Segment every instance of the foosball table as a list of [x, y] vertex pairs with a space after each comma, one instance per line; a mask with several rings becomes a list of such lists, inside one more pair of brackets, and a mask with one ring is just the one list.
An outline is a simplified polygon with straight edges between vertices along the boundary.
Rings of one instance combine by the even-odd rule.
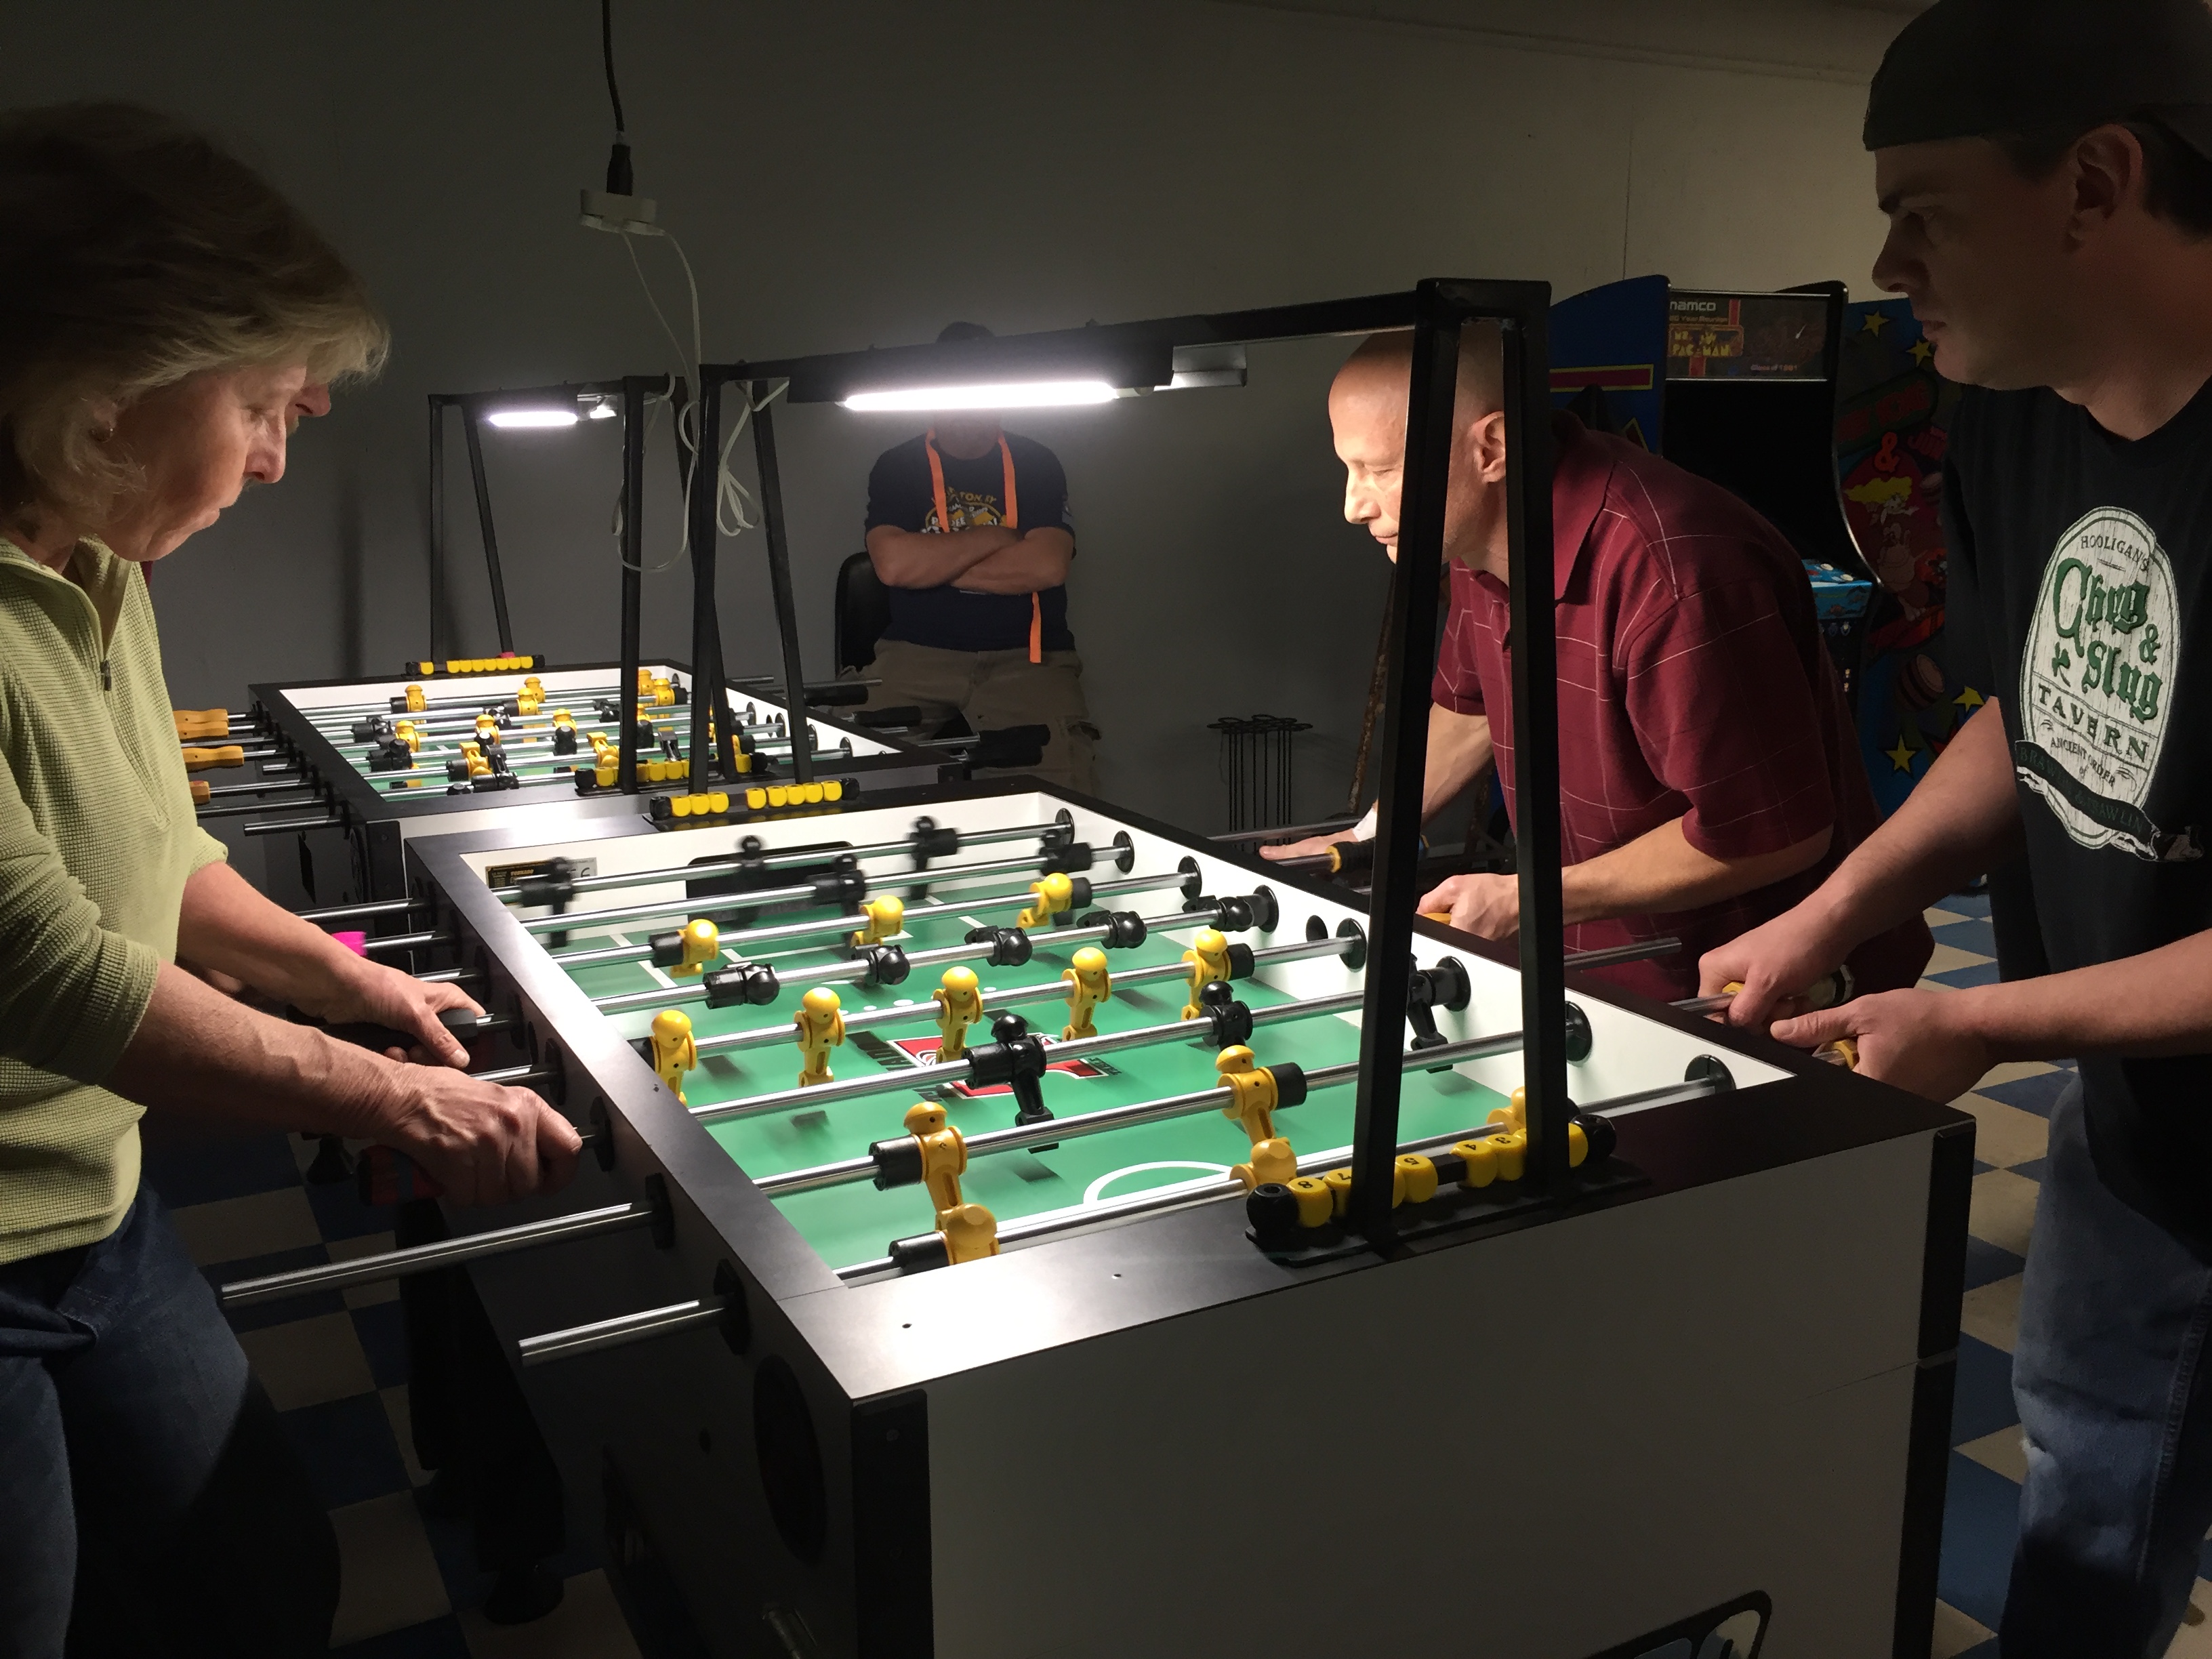
[[[653, 829], [636, 818], [410, 841], [410, 884], [441, 941], [424, 971], [461, 980], [489, 1010], [481, 1065], [562, 1103], [588, 1135], [585, 1174], [535, 1218], [493, 1229], [461, 1210], [445, 1243], [227, 1288], [236, 1302], [465, 1264], [575, 1496], [598, 1518], [629, 1605], [669, 1650], [737, 1654], [1267, 1655], [1285, 1644], [1374, 1652], [1377, 1618], [1405, 1638], [1444, 1626], [1467, 1652], [1581, 1657], [1711, 1607], [1766, 1597], [1780, 1652], [1883, 1653], [1933, 1578], [1971, 1158], [1970, 1120], [1707, 1018], [1609, 988], [1601, 960], [1570, 961], [1571, 1180], [1528, 1189], [1518, 975], [1503, 951], [1420, 921], [1406, 1012], [1394, 1237], [1381, 1249], [1346, 1225], [1367, 920], [1333, 890], [1082, 798], [982, 785], [747, 824]], [[1310, 1589], [1285, 1577], [1285, 1553], [1327, 1546]]]
[[[248, 711], [178, 711], [178, 723], [202, 820], [247, 817], [247, 836], [298, 836], [297, 877], [284, 860], [270, 859], [272, 895], [295, 908], [397, 902], [404, 893], [400, 847], [411, 835], [453, 833], [510, 819], [550, 828], [559, 823], [690, 807], [692, 687], [688, 669], [666, 661], [641, 665], [627, 699], [618, 664], [549, 668], [525, 657], [410, 664], [407, 678], [252, 685]], [[728, 690], [738, 775], [709, 785], [738, 795], [738, 810], [782, 808], [796, 787], [801, 802], [963, 776], [965, 754], [836, 719], [826, 708], [864, 700], [866, 688], [846, 681], [811, 686], [802, 738], [782, 702], [766, 694], [766, 682], [735, 682]], [[619, 765], [624, 705], [634, 724], [635, 793], [622, 789]], [[816, 775], [801, 782], [793, 774], [794, 745], [804, 740]]]

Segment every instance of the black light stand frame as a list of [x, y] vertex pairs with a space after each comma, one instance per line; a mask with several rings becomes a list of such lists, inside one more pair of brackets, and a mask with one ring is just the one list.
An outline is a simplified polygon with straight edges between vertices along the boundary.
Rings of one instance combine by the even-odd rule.
[[[787, 402], [833, 402], [861, 390], [1091, 374], [1127, 389], [1244, 383], [1240, 348], [1249, 343], [1412, 329], [1414, 343], [1401, 519], [1405, 527], [1392, 581], [1380, 816], [1371, 892], [1350, 1219], [1379, 1251], [1395, 1248], [1392, 1203], [1401, 1079], [1401, 1065], [1419, 874], [1419, 817], [1460, 337], [1467, 322], [1492, 319], [1500, 325], [1508, 464], [1505, 518], [1510, 559], [1516, 808], [1529, 1190], [1561, 1194], [1569, 1188], [1568, 1101], [1553, 579], [1547, 283], [1428, 279], [1407, 294], [928, 345], [703, 367], [700, 454], [719, 454], [722, 389], [737, 385], [751, 404], [768, 564], [793, 718], [805, 708], [775, 439], [763, 390], [781, 382]], [[693, 557], [710, 585], [714, 522], [713, 490], [692, 500]], [[1233, 380], [1221, 366], [1229, 349], [1237, 354]]]
[[[586, 397], [618, 399], [623, 425], [620, 657], [625, 717], [620, 721], [618, 792], [637, 793], [637, 722], [628, 704], [641, 660], [645, 415], [649, 397], [675, 395], [676, 388], [665, 375], [464, 393], [432, 393], [428, 397], [429, 430], [429, 658], [443, 659], [442, 614], [446, 561], [446, 491], [444, 440], [447, 410], [460, 412], [500, 649], [510, 654], [515, 649], [482, 446], [481, 426], [489, 410], [514, 404], [575, 403]], [[720, 683], [719, 640], [709, 588], [703, 621], [695, 613], [694, 680], [707, 673], [712, 658], [714, 685]], [[715, 635], [712, 652], [701, 648], [699, 631], [702, 625]], [[684, 466], [679, 425], [678, 465]]]

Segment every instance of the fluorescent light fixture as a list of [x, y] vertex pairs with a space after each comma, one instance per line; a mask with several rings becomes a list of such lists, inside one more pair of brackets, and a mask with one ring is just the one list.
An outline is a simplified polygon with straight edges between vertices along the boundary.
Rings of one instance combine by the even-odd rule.
[[576, 423], [580, 417], [576, 409], [573, 406], [566, 408], [528, 408], [496, 410], [487, 413], [484, 417], [491, 425], [504, 428], [547, 428], [568, 427]]
[[593, 420], [612, 419], [617, 416], [617, 411], [611, 402], [605, 399], [596, 399], [590, 402], [587, 418]]
[[1093, 404], [1111, 401], [1119, 395], [1114, 386], [1096, 379], [917, 387], [854, 393], [842, 400], [844, 407], [859, 411], [921, 411], [1010, 409]]

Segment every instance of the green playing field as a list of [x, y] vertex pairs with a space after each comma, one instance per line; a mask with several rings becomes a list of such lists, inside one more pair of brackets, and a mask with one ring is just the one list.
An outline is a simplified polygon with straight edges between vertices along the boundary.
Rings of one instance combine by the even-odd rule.
[[[914, 1087], [712, 1123], [709, 1133], [755, 1178], [866, 1155], [871, 1142], [902, 1134], [904, 1111], [930, 1089], [927, 1056], [909, 1057], [896, 1044], [935, 1045], [937, 1006], [929, 1000], [939, 970], [917, 970], [902, 986], [871, 991], [837, 986], [845, 1012], [909, 1006], [912, 1018], [855, 1033], [830, 1055], [836, 1078], [910, 1071]], [[975, 1156], [963, 1180], [963, 1197], [988, 1206], [1001, 1222], [1224, 1172], [1249, 1156], [1249, 1144], [1237, 1121], [1212, 1108], [1177, 1118], [1068, 1139], [1054, 1148]], [[878, 1257], [892, 1239], [930, 1231], [933, 1210], [919, 1185], [880, 1191], [866, 1181], [783, 1196], [775, 1201], [806, 1240], [833, 1267]], [[1185, 1040], [1121, 1050], [1044, 1078], [1045, 1104], [1062, 1116], [1211, 1089], [1218, 1084], [1212, 1048]], [[690, 1106], [721, 1105], [794, 1087], [802, 1060], [795, 1042], [704, 1056], [684, 1088]], [[1402, 1139], [1479, 1127], [1504, 1099], [1468, 1077], [1449, 1072], [1407, 1073], [1400, 1135]], [[1260, 1026], [1250, 1042], [1259, 1066], [1291, 1060], [1310, 1069], [1358, 1058], [1357, 1016], [1326, 1015]], [[1302, 1155], [1350, 1143], [1355, 1091], [1347, 1085], [1316, 1090], [1305, 1103], [1281, 1112], [1276, 1127]], [[1093, 1017], [1101, 1035], [1180, 1019], [1188, 987], [1173, 979], [1119, 988]], [[682, 1003], [698, 1039], [769, 1026], [788, 1030], [806, 985], [787, 986], [774, 1006], [710, 1009], [701, 1000]], [[1019, 968], [975, 966], [986, 995], [1056, 981], [1079, 945], [1056, 945], [1040, 927], [1031, 962]], [[969, 1095], [956, 1085], [941, 1089], [949, 1120], [967, 1134], [1012, 1126], [1016, 1103], [1006, 1088]], [[957, 945], [970, 925], [1011, 926], [1008, 907], [981, 908], [980, 901], [957, 915], [919, 919], [898, 942], [910, 952]], [[571, 971], [580, 988], [596, 999], [680, 984], [643, 963], [586, 964]], [[1109, 953], [1114, 973], [1181, 960], [1188, 930], [1173, 939], [1155, 930], [1143, 945]], [[675, 917], [614, 933], [574, 933], [567, 949], [644, 943], [647, 933], [678, 925]], [[745, 956], [786, 971], [838, 960], [842, 950], [819, 948]], [[1017, 1007], [1036, 1031], [1057, 1038], [1067, 1019], [1064, 1003], [1038, 1000]], [[1173, 887], [1114, 901], [1152, 920], [1172, 915], [1182, 901]], [[1255, 1011], [1292, 1000], [1254, 977], [1236, 981], [1237, 995]], [[616, 1017], [625, 1035], [644, 1034], [651, 1009]], [[830, 912], [787, 910], [759, 920], [779, 924]], [[988, 1016], [970, 1030], [970, 1042], [988, 1041]]]

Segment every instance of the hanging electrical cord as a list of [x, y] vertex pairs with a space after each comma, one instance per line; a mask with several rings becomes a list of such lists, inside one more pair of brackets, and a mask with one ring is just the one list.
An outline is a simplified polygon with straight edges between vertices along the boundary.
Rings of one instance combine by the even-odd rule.
[[[696, 276], [678, 238], [653, 221], [653, 204], [635, 198], [632, 161], [613, 54], [612, 0], [601, 0], [603, 62], [616, 131], [607, 170], [607, 200], [594, 204], [586, 191], [583, 222], [587, 227], [618, 235], [655, 321], [670, 344], [680, 369], [695, 389], [703, 386], [703, 337]], [[676, 253], [686, 280], [690, 328], [689, 353], [659, 304], [631, 242], [639, 235], [664, 239]], [[667, 571], [690, 554], [690, 505], [696, 478], [699, 427], [698, 403], [696, 395], [678, 410], [676, 435], [684, 459], [682, 484], [682, 527], [677, 547], [665, 561], [641, 563], [640, 569], [654, 574]], [[766, 406], [748, 404], [715, 461], [715, 524], [721, 533], [734, 536], [753, 526], [745, 512], [750, 496], [728, 471], [730, 449], [754, 409]], [[671, 372], [669, 392], [648, 398], [648, 437], [657, 423], [659, 404], [674, 401], [677, 374]], [[613, 520], [618, 536], [623, 508], [618, 499]]]

